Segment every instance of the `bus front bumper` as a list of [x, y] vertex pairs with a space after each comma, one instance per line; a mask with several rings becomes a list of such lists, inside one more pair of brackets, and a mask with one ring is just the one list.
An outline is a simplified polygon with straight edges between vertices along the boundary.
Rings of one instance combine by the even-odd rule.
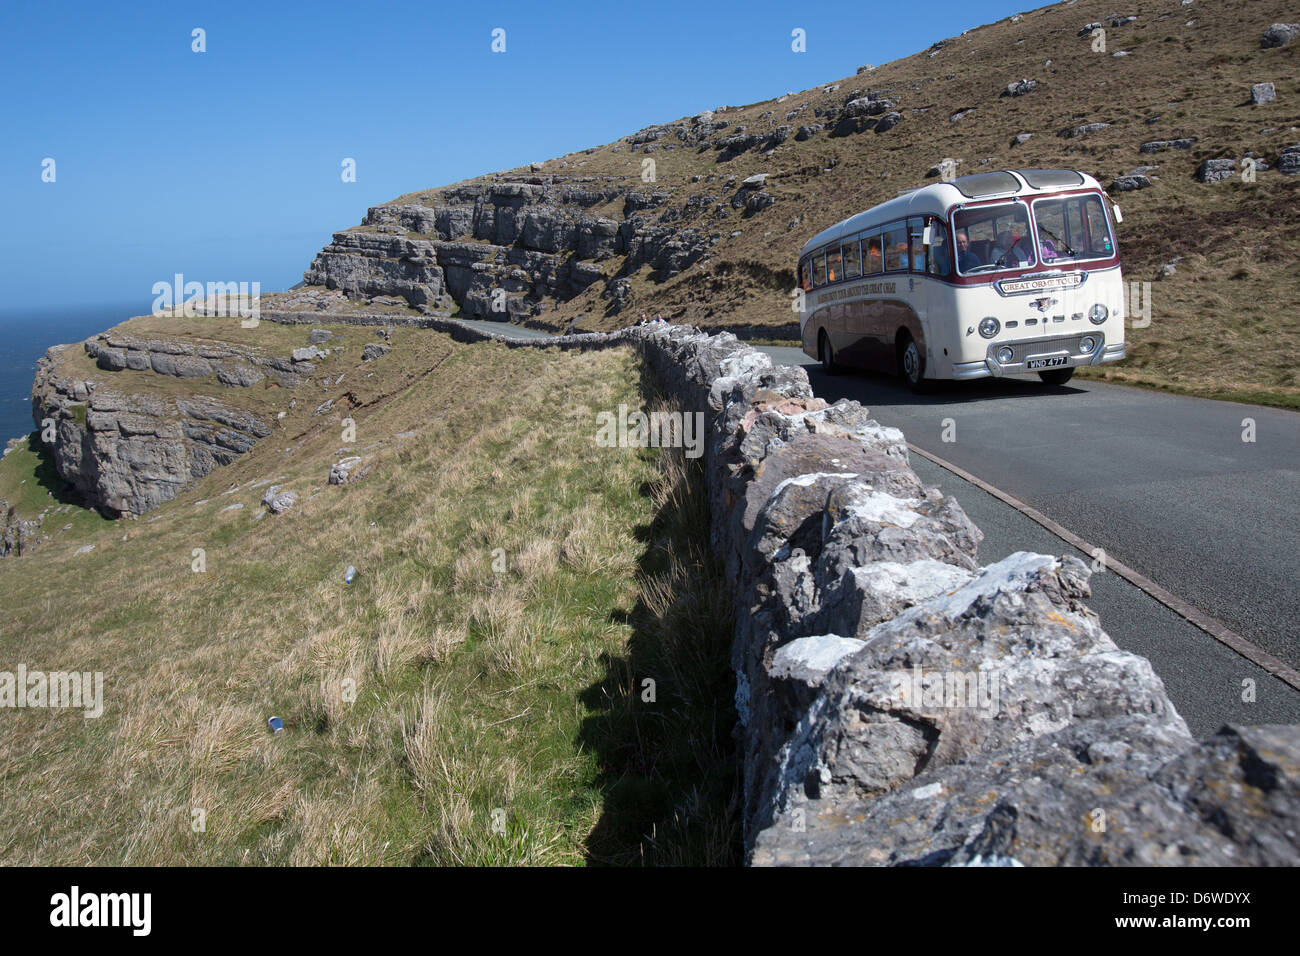
[[[1106, 344], [1103, 339], [1091, 354], [1073, 354], [1067, 349], [1038, 352], [1024, 348], [1037, 344], [1033, 342], [1009, 343], [998, 343], [989, 347], [989, 353], [985, 359], [980, 361], [952, 364], [952, 375], [954, 379], [961, 380], [1022, 374], [1034, 374], [1039, 371], [1026, 368], [1028, 360], [1065, 355], [1067, 362], [1053, 368], [1066, 368], [1094, 366], [1123, 359], [1126, 354], [1126, 343]], [[1008, 344], [1016, 345], [1019, 361], [999, 362], [996, 356], [996, 348]]]

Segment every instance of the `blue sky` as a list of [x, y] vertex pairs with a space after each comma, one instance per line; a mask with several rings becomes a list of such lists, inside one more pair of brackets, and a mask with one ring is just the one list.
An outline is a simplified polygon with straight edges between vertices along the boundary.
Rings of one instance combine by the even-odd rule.
[[[368, 206], [414, 191], [608, 142], [647, 125], [720, 105], [748, 103], [852, 74], [861, 63], [883, 63], [1023, 9], [992, 0], [824, 4], [761, 2], [711, 5], [697, 2], [353, 3], [29, 3], [6, 0], [0, 8], [0, 264], [0, 299], [5, 309], [152, 300], [151, 286], [177, 272], [198, 281], [261, 281], [264, 292], [291, 286], [333, 231], [358, 223]], [[806, 30], [807, 53], [791, 52], [791, 30]], [[491, 30], [506, 29], [506, 53], [491, 52]], [[341, 182], [341, 161], [356, 159], [357, 182]], [[195, 27], [206, 30], [206, 53], [190, 50]], [[54, 158], [56, 182], [42, 182], [42, 161]]]

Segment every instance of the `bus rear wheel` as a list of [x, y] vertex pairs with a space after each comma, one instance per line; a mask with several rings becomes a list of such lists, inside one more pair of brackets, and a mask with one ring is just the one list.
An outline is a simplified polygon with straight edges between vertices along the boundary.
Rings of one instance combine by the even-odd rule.
[[819, 333], [818, 355], [825, 373], [832, 376], [840, 374], [841, 366], [837, 363], [834, 351], [827, 334], [824, 330]]
[[922, 393], [928, 390], [929, 384], [925, 378], [925, 366], [924, 357], [913, 337], [907, 332], [902, 332], [897, 343], [897, 362], [900, 375], [914, 393]]
[[1052, 386], [1061, 386], [1068, 382], [1072, 377], [1075, 370], [1072, 368], [1045, 370], [1037, 373], [1044, 384]]

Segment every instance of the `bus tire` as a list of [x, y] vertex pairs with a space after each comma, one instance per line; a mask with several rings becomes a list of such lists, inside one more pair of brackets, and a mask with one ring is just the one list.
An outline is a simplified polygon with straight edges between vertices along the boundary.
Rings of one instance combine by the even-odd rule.
[[1066, 384], [1073, 376], [1075, 368], [1064, 368], [1043, 371], [1038, 374], [1043, 383], [1050, 386], [1060, 386]]
[[929, 389], [929, 383], [925, 378], [925, 365], [924, 356], [911, 334], [905, 330], [899, 334], [897, 342], [897, 366], [900, 375], [911, 390], [917, 393], [924, 393]]
[[834, 350], [826, 333], [824, 329], [819, 333], [818, 344], [818, 355], [825, 373], [832, 376], [839, 375], [842, 369], [836, 360]]

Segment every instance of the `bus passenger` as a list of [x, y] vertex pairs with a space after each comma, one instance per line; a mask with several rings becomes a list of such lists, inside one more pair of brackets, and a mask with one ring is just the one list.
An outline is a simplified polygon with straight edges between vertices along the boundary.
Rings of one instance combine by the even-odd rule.
[[1029, 264], [1028, 256], [1018, 247], [1022, 237], [1016, 237], [1008, 230], [999, 234], [997, 238], [996, 250], [999, 254], [999, 263], [1013, 268], [1025, 266]]
[[963, 272], [967, 272], [983, 264], [978, 257], [970, 248], [969, 238], [965, 230], [958, 230], [955, 235], [958, 268]]
[[878, 274], [882, 272], [881, 246], [879, 237], [871, 237], [867, 243], [867, 260], [864, 264], [864, 274]]

